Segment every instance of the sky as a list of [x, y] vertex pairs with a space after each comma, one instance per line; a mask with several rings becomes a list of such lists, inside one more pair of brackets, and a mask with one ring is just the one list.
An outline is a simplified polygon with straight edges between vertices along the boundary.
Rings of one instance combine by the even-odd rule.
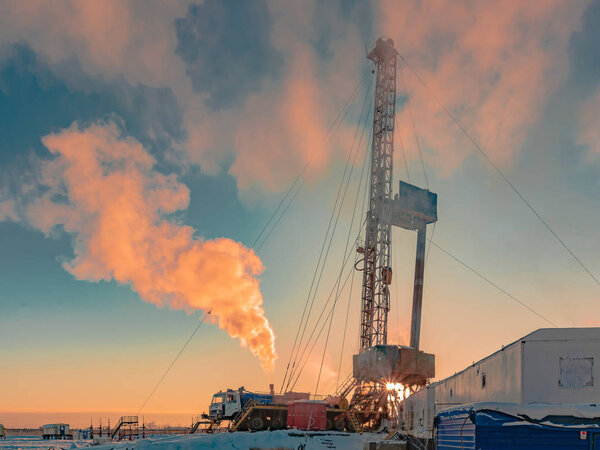
[[[439, 221], [428, 236], [437, 244], [539, 314], [533, 313], [432, 245], [426, 260], [421, 349], [436, 354], [436, 378], [445, 377], [536, 329], [551, 326], [600, 326], [600, 287], [520, 199], [446, 112], [451, 114], [595, 278], [600, 278], [600, 176], [600, 0], [522, 2], [517, 0], [451, 1], [177, 1], [1, 1], [0, 31], [0, 424], [34, 427], [63, 418], [78, 427], [94, 418], [138, 413], [162, 423], [187, 424], [191, 416], [206, 411], [214, 391], [242, 386], [261, 392], [281, 385], [306, 301], [315, 298], [301, 348], [305, 345], [331, 291], [338, 300], [331, 320], [307, 352], [294, 390], [315, 393], [320, 372], [318, 394], [330, 393], [351, 370], [351, 355], [357, 350], [360, 274], [341, 268], [345, 249], [352, 251], [362, 217], [364, 157], [368, 151], [373, 75], [365, 50], [381, 35], [392, 38], [403, 60], [398, 63], [394, 187], [400, 178], [438, 193]], [[388, 341], [408, 345], [416, 235], [400, 229], [393, 231], [393, 282]], [[340, 186], [348, 185], [330, 247], [325, 237]], [[155, 393], [144, 401], [201, 320], [202, 324]], [[328, 249], [321, 276], [318, 263], [322, 248]], [[335, 287], [339, 273], [347, 284]]]

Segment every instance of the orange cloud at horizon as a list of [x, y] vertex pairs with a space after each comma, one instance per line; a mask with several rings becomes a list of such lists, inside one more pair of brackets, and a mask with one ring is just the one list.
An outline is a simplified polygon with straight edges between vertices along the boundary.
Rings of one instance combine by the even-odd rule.
[[147, 302], [189, 312], [196, 310], [210, 311], [211, 319], [259, 357], [265, 370], [272, 370], [276, 357], [274, 334], [262, 308], [263, 301], [257, 276], [263, 271], [262, 262], [254, 252], [241, 244], [225, 238], [206, 241], [195, 237], [192, 227], [181, 225], [166, 216], [188, 207], [189, 190], [172, 175], [165, 175], [153, 170], [154, 160], [138, 142], [131, 138], [121, 137], [114, 123], [92, 125], [82, 130], [75, 123], [69, 128], [43, 138], [43, 143], [56, 158], [42, 164], [41, 183], [49, 190], [25, 208], [27, 219], [35, 227], [48, 234], [58, 225], [74, 235], [74, 260], [64, 263], [64, 268], [78, 279], [96, 281], [113, 279], [132, 288]]

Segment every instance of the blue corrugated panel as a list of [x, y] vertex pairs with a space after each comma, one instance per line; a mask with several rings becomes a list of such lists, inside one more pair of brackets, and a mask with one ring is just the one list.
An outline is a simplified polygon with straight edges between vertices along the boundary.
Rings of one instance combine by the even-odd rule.
[[518, 425], [510, 427], [492, 427], [478, 426], [476, 431], [477, 439], [477, 449], [488, 450], [504, 449], [519, 450], [542, 450], [546, 449], [575, 450], [589, 450], [589, 439], [583, 440], [579, 439], [580, 430], [559, 429], [530, 425]]
[[463, 409], [461, 410], [438, 414], [436, 433], [436, 450], [457, 449], [475, 449], [475, 425], [471, 419], [469, 409]]
[[[549, 450], [553, 449], [568, 450], [600, 450], [593, 447], [594, 439], [600, 435], [600, 430], [594, 424], [583, 424], [575, 428], [552, 426], [532, 422], [496, 411], [486, 410], [474, 411], [469, 407], [440, 412], [436, 418], [436, 450], [455, 449], [500, 450]], [[580, 431], [587, 431], [587, 439], [580, 439]]]

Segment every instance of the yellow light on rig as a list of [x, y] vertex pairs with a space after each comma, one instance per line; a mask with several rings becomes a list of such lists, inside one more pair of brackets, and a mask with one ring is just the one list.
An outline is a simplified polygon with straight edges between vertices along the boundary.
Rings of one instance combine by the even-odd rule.
[[386, 388], [388, 391], [388, 397], [392, 400], [397, 400], [401, 401], [410, 395], [410, 390], [401, 383], [397, 383], [387, 382], [386, 384]]

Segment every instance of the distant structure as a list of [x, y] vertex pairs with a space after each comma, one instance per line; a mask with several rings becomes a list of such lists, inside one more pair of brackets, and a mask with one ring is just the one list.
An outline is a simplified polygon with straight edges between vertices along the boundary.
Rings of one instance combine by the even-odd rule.
[[59, 439], [68, 440], [72, 440], [73, 436], [70, 432], [69, 428], [69, 424], [61, 423], [55, 424], [46, 424], [41, 427], [42, 433], [42, 438], [46, 440], [54, 440]]
[[135, 436], [139, 436], [139, 420], [138, 416], [122, 416], [117, 424], [114, 429], [110, 431], [111, 439], [119, 438], [117, 440], [127, 439], [131, 440]]

